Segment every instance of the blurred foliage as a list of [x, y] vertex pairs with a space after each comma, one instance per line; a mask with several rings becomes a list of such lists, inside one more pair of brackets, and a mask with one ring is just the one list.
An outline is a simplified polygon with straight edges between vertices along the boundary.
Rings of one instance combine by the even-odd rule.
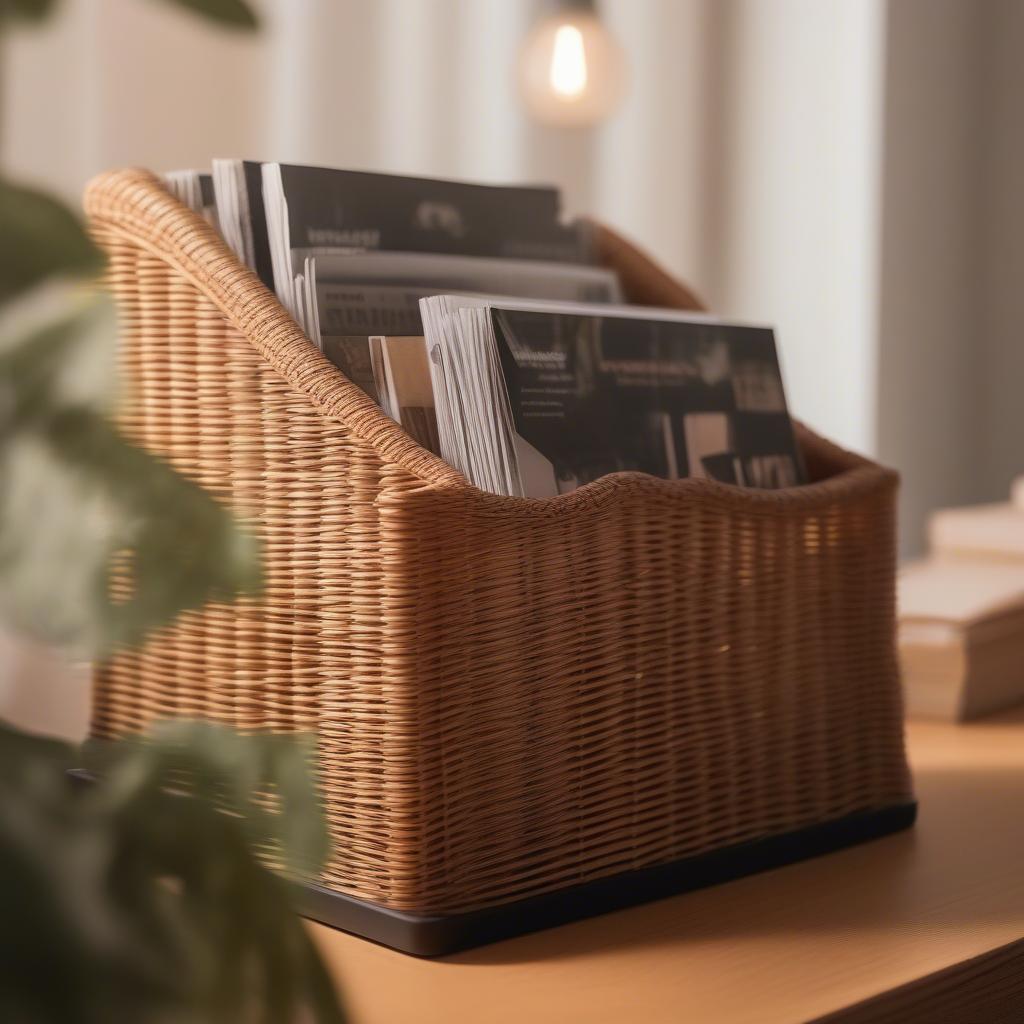
[[0, 19], [9, 20], [40, 21], [49, 15], [57, 5], [57, 0], [0, 0]]
[[[329, 978], [289, 898], [288, 883], [261, 863], [255, 851], [270, 855], [289, 873], [313, 873], [326, 855], [326, 832], [309, 768], [312, 752], [293, 737], [239, 735], [207, 724], [167, 723], [142, 740], [88, 746], [85, 750], [0, 727], [0, 1022], [26, 1024], [336, 1024], [344, 1019]], [[135, 642], [185, 609], [259, 590], [258, 545], [211, 496], [123, 437], [109, 418], [114, 401], [116, 323], [112, 304], [92, 284], [105, 262], [74, 213], [36, 189], [0, 180], [0, 592], [0, 618], [14, 627], [77, 652], [98, 655]], [[166, 0], [226, 25], [251, 29], [257, 20], [242, 0]], [[0, 0], [0, 30], [15, 21], [38, 22], [60, 5], [53, 0]], [[107, 574], [114, 559], [131, 571], [128, 592], [111, 594]], [[73, 782], [70, 768], [90, 767], [92, 782]]]
[[75, 216], [56, 200], [36, 190], [5, 181], [0, 181], [0, 236], [5, 240], [0, 250], [0, 303], [51, 276], [65, 274], [93, 276], [101, 270], [104, 262], [102, 254], [87, 236]]
[[242, 0], [163, 0], [205, 16], [211, 20], [233, 28], [252, 29], [258, 27], [258, 19], [250, 6]]
[[[280, 736], [241, 737], [211, 725], [182, 722], [164, 725], [142, 743], [119, 742], [88, 751], [84, 764], [100, 773], [101, 784], [75, 781], [67, 771], [82, 764], [81, 750], [0, 727], [0, 917], [0, 1019], [11, 1024], [286, 1024], [338, 1024], [344, 1019], [330, 981], [305, 928], [290, 907], [287, 883], [255, 860], [250, 849], [275, 845], [290, 866], [314, 871], [324, 854], [323, 829], [305, 768], [310, 751]], [[273, 814], [252, 801], [257, 791], [274, 797], [279, 810]]]
[[[210, 496], [157, 459], [125, 440], [109, 422], [116, 328], [109, 298], [45, 293], [40, 310], [8, 309], [0, 335], [0, 381], [7, 388], [0, 409], [4, 440], [0, 452], [0, 613], [17, 627], [41, 638], [93, 652], [138, 641], [148, 629], [167, 623], [179, 610], [259, 588], [258, 547]], [[130, 594], [116, 600], [107, 583], [112, 558], [124, 552], [129, 560], [133, 585]]]
[[[258, 19], [250, 6], [243, 0], [162, 0], [166, 3], [170, 3], [201, 15], [214, 22], [235, 28], [250, 29], [258, 27]], [[57, 8], [59, 0], [0, 0], [0, 20], [35, 22], [43, 20]]]
[[[56, 200], [35, 189], [0, 178], [0, 382], [0, 615], [22, 630], [94, 655], [138, 640], [147, 630], [166, 624], [181, 610], [259, 590], [260, 580], [257, 545], [210, 496], [123, 437], [109, 419], [113, 398], [115, 325], [109, 301], [69, 282], [94, 280], [106, 261], [75, 215]], [[244, 0], [172, 0], [188, 10], [241, 27], [255, 28], [256, 18]], [[12, 19], [39, 20], [58, 6], [51, 0], [0, 0], [0, 26]], [[131, 574], [131, 595], [110, 596], [106, 576], [115, 555]]]

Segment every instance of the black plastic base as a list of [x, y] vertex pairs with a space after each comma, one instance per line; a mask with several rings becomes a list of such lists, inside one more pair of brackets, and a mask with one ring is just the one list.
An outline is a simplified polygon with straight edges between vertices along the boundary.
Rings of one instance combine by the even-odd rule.
[[316, 884], [298, 884], [298, 907], [304, 916], [410, 954], [425, 957], [440, 956], [708, 886], [824, 854], [910, 827], [916, 819], [916, 802], [856, 815], [657, 866], [623, 873], [535, 897], [480, 910], [444, 916], [422, 915], [397, 911], [340, 894]]

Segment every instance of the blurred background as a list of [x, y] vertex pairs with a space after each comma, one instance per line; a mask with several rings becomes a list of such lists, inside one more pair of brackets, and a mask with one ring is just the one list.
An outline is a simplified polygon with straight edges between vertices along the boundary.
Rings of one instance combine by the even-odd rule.
[[[3, 55], [2, 111], [4, 158], [9, 172], [75, 199], [91, 174], [118, 165], [142, 165], [157, 170], [208, 166], [213, 156], [235, 156], [502, 182], [551, 181], [563, 186], [570, 211], [590, 213], [631, 236], [724, 315], [772, 323], [777, 329], [792, 411], [820, 433], [895, 466], [902, 472], [901, 545], [907, 557], [922, 550], [925, 515], [935, 507], [1005, 498], [1012, 477], [1024, 471], [1024, 189], [1024, 3], [1019, 0], [604, 0], [599, 14], [624, 53], [627, 70], [620, 104], [604, 119], [588, 127], [543, 125], [531, 114], [516, 80], [521, 49], [545, 4], [520, 0], [263, 0], [264, 30], [254, 37], [212, 31], [158, 0], [69, 0], [45, 29], [14, 32]], [[50, 654], [0, 640], [0, 717], [72, 736], [84, 731], [86, 696]]]

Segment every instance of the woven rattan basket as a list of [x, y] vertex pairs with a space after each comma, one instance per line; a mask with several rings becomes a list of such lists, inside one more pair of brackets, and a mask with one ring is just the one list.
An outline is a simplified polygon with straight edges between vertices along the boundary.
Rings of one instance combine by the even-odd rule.
[[[620, 473], [553, 500], [522, 500], [488, 495], [411, 440], [312, 346], [273, 296], [202, 220], [175, 201], [149, 172], [125, 171], [103, 175], [88, 188], [85, 205], [94, 233], [110, 254], [110, 282], [122, 312], [122, 363], [131, 396], [123, 421], [129, 433], [235, 508], [263, 537], [269, 584], [262, 599], [187, 614], [139, 651], [121, 655], [96, 670], [92, 730], [98, 738], [131, 733], [160, 716], [204, 716], [248, 730], [313, 731], [334, 849], [330, 865], [305, 897], [309, 914], [416, 953], [438, 953], [792, 860], [909, 825], [914, 809], [904, 751], [894, 635], [894, 474], [800, 430], [811, 484], [782, 492], [745, 490], [701, 480], [668, 481]], [[597, 228], [601, 258], [618, 269], [632, 302], [693, 308], [694, 297], [611, 232]]]

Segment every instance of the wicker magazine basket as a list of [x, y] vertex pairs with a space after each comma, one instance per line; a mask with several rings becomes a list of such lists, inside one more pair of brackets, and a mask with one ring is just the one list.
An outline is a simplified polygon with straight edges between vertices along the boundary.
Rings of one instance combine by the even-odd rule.
[[[664, 481], [635, 473], [615, 474], [552, 500], [525, 500], [485, 494], [412, 440], [312, 346], [279, 303], [200, 218], [183, 207], [146, 171], [121, 171], [95, 179], [85, 197], [92, 230], [110, 255], [109, 279], [122, 313], [122, 364], [130, 394], [122, 418], [128, 433], [236, 509], [262, 536], [269, 585], [261, 598], [185, 614], [139, 651], [121, 654], [96, 671], [92, 729], [97, 738], [128, 734], [163, 716], [204, 716], [247, 730], [310, 731], [318, 738], [318, 771], [333, 841], [333, 859], [304, 897], [308, 914], [409, 951], [435, 954], [807, 856], [911, 824], [914, 807], [904, 750], [894, 631], [894, 474], [799, 429], [811, 484], [783, 491], [741, 489], [703, 480]], [[597, 227], [601, 259], [618, 270], [631, 302], [693, 309], [695, 298], [625, 242]]]

